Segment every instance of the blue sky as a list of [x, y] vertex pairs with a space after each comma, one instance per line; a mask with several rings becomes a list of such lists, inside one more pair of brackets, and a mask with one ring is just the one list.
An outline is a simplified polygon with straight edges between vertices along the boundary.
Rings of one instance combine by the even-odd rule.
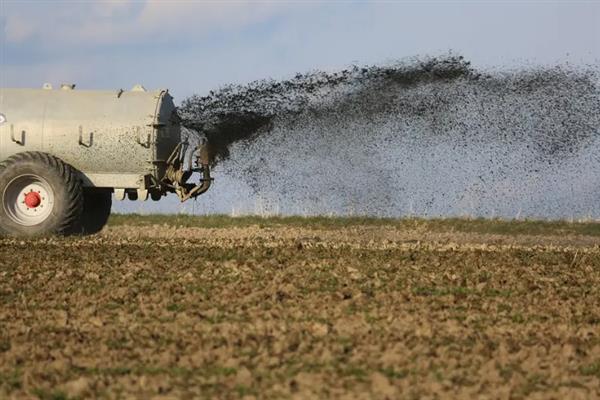
[[418, 55], [443, 54], [452, 51], [463, 55], [479, 67], [504, 67], [569, 62], [573, 64], [597, 64], [600, 59], [600, 1], [543, 2], [539, 1], [283, 1], [186, 1], [180, 0], [112, 1], [0, 0], [0, 85], [12, 87], [39, 87], [44, 82], [74, 82], [81, 88], [128, 88], [139, 82], [149, 88], [168, 87], [178, 101], [193, 93], [203, 93], [224, 84], [270, 77], [279, 78], [312, 69], [335, 69], [355, 63], [370, 64]]
[[[383, 63], [414, 56], [446, 54], [450, 51], [465, 56], [475, 67], [504, 69], [529, 65], [568, 63], [577, 65], [600, 64], [600, 1], [330, 1], [227, 1], [153, 0], [76, 1], [68, 0], [0, 0], [0, 87], [40, 87], [44, 83], [76, 83], [79, 89], [127, 89], [139, 82], [149, 89], [169, 88], [177, 103], [193, 93], [203, 94], [226, 83], [242, 83], [264, 78], [284, 78], [315, 69], [334, 70], [353, 64]], [[236, 204], [234, 199], [243, 184], [221, 175], [199, 205], [209, 204], [219, 212], [229, 212]], [[119, 202], [114, 208], [119, 211], [135, 211], [194, 212], [195, 203], [181, 205], [172, 197], [158, 203]]]

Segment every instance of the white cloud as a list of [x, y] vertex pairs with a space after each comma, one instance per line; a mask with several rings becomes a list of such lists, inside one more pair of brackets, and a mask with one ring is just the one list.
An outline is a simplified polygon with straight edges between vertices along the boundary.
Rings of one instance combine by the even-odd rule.
[[16, 15], [6, 19], [5, 30], [5, 36], [6, 40], [12, 43], [21, 43], [36, 34], [37, 29], [35, 23], [20, 16], [21, 15]]
[[94, 15], [102, 17], [113, 17], [127, 12], [131, 10], [134, 4], [132, 0], [105, 0], [92, 3], [92, 11]]
[[130, 44], [150, 40], [165, 42], [184, 38], [188, 35], [200, 36], [211, 31], [228, 31], [240, 29], [265, 20], [289, 8], [289, 3], [240, 1], [158, 0], [146, 0], [142, 2], [136, 2], [129, 0], [113, 0], [84, 3], [67, 3], [66, 1], [55, 3], [55, 7], [49, 7], [46, 2], [47, 13], [32, 9], [13, 7], [6, 11], [6, 38], [9, 43], [17, 44], [35, 36], [46, 47], [60, 45], [79, 46], [121, 44]]

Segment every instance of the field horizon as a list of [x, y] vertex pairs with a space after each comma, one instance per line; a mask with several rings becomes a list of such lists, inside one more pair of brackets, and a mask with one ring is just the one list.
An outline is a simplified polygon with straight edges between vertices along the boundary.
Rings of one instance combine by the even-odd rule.
[[224, 214], [197, 215], [161, 213], [142, 214], [132, 213], [112, 213], [108, 222], [110, 226], [128, 225], [133, 226], [165, 225], [179, 227], [217, 228], [232, 227], [245, 227], [254, 225], [262, 227], [291, 226], [296, 227], [331, 228], [354, 226], [387, 226], [402, 229], [420, 229], [443, 232], [464, 232], [471, 233], [547, 235], [556, 234], [579, 234], [593, 236], [600, 236], [600, 219], [589, 218], [583, 219], [560, 220], [542, 219], [518, 219], [471, 217], [428, 218], [411, 216], [394, 218], [390, 217], [352, 216], [256, 215], [251, 214], [235, 216]]

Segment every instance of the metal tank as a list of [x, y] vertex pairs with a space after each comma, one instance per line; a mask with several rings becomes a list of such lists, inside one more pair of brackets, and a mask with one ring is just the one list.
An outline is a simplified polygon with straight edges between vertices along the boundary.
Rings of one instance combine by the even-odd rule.
[[[99, 231], [109, 217], [112, 192], [117, 199], [158, 199], [170, 192], [176, 193], [182, 201], [197, 197], [208, 189], [211, 181], [207, 153], [199, 141], [192, 143], [188, 137], [182, 139], [180, 121], [172, 98], [167, 90], [146, 91], [140, 84], [129, 90], [75, 90], [75, 85], [65, 84], [55, 90], [47, 84], [41, 89], [0, 89], [0, 193], [2, 200], [0, 211], [0, 230], [7, 234], [30, 235], [53, 233], [91, 233]], [[196, 184], [187, 182], [195, 171], [202, 175]]]

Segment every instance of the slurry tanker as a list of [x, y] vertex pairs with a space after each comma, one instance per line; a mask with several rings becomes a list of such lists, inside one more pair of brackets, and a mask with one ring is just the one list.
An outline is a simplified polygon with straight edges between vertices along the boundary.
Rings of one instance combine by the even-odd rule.
[[[202, 139], [183, 135], [179, 117], [172, 98], [167, 90], [148, 91], [138, 84], [130, 90], [75, 90], [75, 85], [64, 84], [54, 90], [48, 83], [41, 89], [0, 89], [0, 230], [4, 235], [31, 236], [50, 234], [86, 234], [100, 231], [110, 216], [113, 194], [117, 200], [158, 200], [170, 193], [174, 193], [183, 201], [195, 198], [208, 190], [211, 184], [208, 150]], [[199, 176], [197, 183], [188, 183], [192, 176]]]

